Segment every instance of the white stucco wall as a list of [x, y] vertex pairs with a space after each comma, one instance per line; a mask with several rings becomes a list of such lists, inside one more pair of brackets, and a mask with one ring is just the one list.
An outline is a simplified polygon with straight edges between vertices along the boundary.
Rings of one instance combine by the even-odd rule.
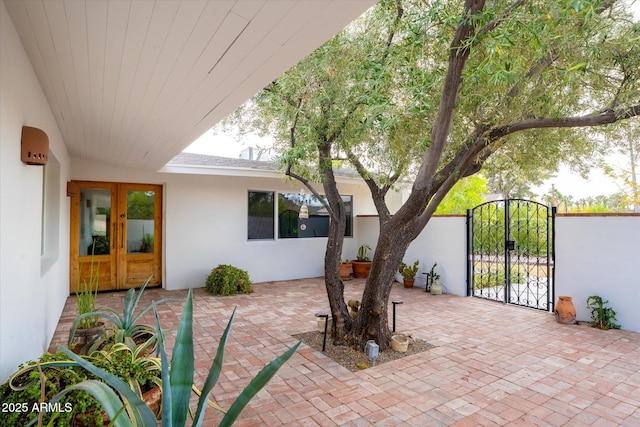
[[[416, 286], [425, 287], [425, 277], [422, 273], [429, 272], [433, 264], [437, 263], [436, 271], [440, 274], [442, 284], [446, 292], [466, 297], [466, 217], [458, 216], [435, 216], [429, 222], [421, 234], [410, 244], [403, 260], [408, 264], [412, 264], [416, 260], [420, 261], [418, 274], [416, 278]], [[366, 243], [375, 248], [379, 231], [378, 216], [356, 218], [357, 227], [359, 234], [358, 244]], [[396, 279], [401, 282], [402, 278], [398, 273]]]
[[[219, 264], [231, 264], [247, 270], [254, 282], [270, 281], [323, 276], [324, 254], [327, 238], [276, 239], [271, 241], [248, 241], [247, 236], [247, 196], [249, 190], [299, 193], [301, 185], [291, 184], [276, 176], [272, 178], [256, 177], [163, 173], [123, 168], [81, 160], [74, 160], [71, 174], [73, 179], [84, 180], [155, 183], [164, 185], [163, 248], [163, 286], [168, 289], [175, 289], [204, 286], [204, 281], [210, 270]], [[354, 212], [375, 212], [366, 185], [359, 183], [339, 183], [342, 194], [353, 196]], [[345, 238], [343, 258], [354, 258], [359, 244], [357, 221], [354, 217], [354, 238]]]
[[[68, 295], [69, 214], [66, 185], [69, 175], [69, 158], [53, 116], [4, 4], [0, 2], [0, 299], [0, 382], [4, 382], [17, 368], [19, 363], [36, 358], [47, 349]], [[51, 160], [49, 179], [57, 176], [56, 182], [48, 182], [47, 206], [49, 210], [44, 231], [44, 254], [41, 253], [43, 230], [43, 167], [24, 165], [20, 159], [22, 125], [40, 128], [49, 136]]]
[[609, 305], [617, 312], [618, 323], [625, 329], [640, 332], [640, 280], [639, 276], [640, 256], [640, 216], [597, 216], [557, 216], [556, 221], [556, 297], [562, 295], [571, 296], [577, 311], [578, 320], [590, 321], [590, 313], [586, 307], [586, 299], [592, 295], [598, 295], [609, 301]]

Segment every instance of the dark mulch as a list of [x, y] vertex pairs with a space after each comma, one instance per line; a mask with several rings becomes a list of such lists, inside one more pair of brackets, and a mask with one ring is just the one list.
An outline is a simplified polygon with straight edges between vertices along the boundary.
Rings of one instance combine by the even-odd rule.
[[[353, 372], [373, 366], [371, 358], [367, 357], [363, 351], [359, 351], [349, 346], [333, 346], [331, 337], [327, 337], [325, 354], [334, 361]], [[390, 348], [384, 351], [379, 351], [379, 356], [374, 363], [378, 365], [402, 358], [410, 355], [426, 351], [435, 347], [426, 341], [421, 339], [411, 339], [406, 352], [398, 352]], [[313, 331], [294, 335], [293, 336], [314, 349], [318, 351], [322, 351], [323, 339], [323, 333], [317, 331]]]

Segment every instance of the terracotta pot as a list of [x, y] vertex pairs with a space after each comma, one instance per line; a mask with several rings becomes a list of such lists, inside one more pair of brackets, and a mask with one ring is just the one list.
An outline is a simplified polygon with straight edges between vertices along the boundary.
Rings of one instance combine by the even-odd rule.
[[162, 400], [162, 392], [160, 387], [156, 386], [148, 391], [144, 392], [142, 396], [142, 399], [152, 411], [156, 416], [160, 413], [160, 409]]
[[352, 261], [353, 272], [353, 276], [357, 278], [366, 278], [369, 276], [369, 272], [371, 268], [371, 262], [369, 261]]
[[85, 345], [92, 341], [94, 337], [103, 333], [105, 324], [103, 322], [99, 322], [97, 326], [90, 328], [86, 329], [80, 328], [76, 329], [74, 336], [70, 337], [75, 345], [74, 350], [73, 348], [74, 353], [79, 354]]
[[404, 287], [407, 288], [411, 288], [414, 286], [415, 280], [416, 279], [409, 279], [403, 278]]
[[574, 324], [576, 320], [576, 310], [572, 302], [572, 298], [568, 296], [559, 296], [558, 301], [555, 308], [555, 315], [557, 323], [566, 324]]
[[351, 277], [352, 263], [340, 263], [340, 277], [343, 281], [350, 280], [351, 280]]

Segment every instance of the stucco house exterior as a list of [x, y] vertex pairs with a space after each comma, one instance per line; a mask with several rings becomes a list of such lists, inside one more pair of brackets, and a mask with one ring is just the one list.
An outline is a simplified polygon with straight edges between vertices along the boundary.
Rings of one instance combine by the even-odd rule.
[[[113, 287], [135, 286], [135, 280], [120, 281], [120, 276], [135, 277], [144, 260], [153, 258], [158, 283], [169, 289], [202, 286], [203, 276], [218, 263], [229, 263], [251, 269], [253, 280], [260, 281], [321, 275], [325, 239], [249, 239], [247, 209], [249, 192], [299, 194], [300, 186], [284, 182], [275, 171], [236, 167], [211, 169], [176, 163], [164, 166], [197, 138], [261, 88], [336, 33], [376, 2], [372, 0], [288, 0], [276, 2], [236, 1], [144, 1], [61, 2], [0, 0], [0, 381], [5, 381], [21, 362], [37, 357], [48, 347], [77, 270], [76, 257], [86, 255], [85, 238], [110, 237], [111, 252], [121, 253], [109, 266]], [[124, 198], [109, 208], [97, 206], [109, 195], [134, 194], [155, 198], [155, 225], [120, 213]], [[48, 136], [48, 162], [46, 166], [27, 165], [21, 161], [22, 126], [40, 129]], [[353, 197], [353, 214], [373, 212], [367, 201], [364, 185], [351, 177], [341, 181], [342, 190]], [[140, 223], [142, 235], [156, 234], [151, 256], [126, 237]], [[355, 252], [358, 222], [346, 245]], [[94, 191], [86, 185], [100, 183]]]
[[[35, 358], [48, 348], [70, 290], [78, 277], [81, 261], [99, 241], [103, 286], [116, 290], [139, 285], [152, 272], [155, 283], [169, 290], [203, 286], [205, 275], [218, 264], [229, 263], [248, 270], [255, 282], [322, 276], [326, 238], [321, 237], [327, 216], [303, 194], [301, 184], [285, 180], [272, 164], [180, 154], [189, 144], [267, 84], [370, 7], [375, 0], [191, 1], [108, 0], [92, 2], [55, 2], [44, 0], [0, 0], [0, 382], [4, 382], [20, 363]], [[624, 328], [640, 332], [639, 291], [636, 272], [640, 257], [640, 216], [557, 218], [555, 295], [573, 295], [577, 301], [598, 293], [611, 301]], [[420, 260], [422, 273], [436, 261], [448, 292], [466, 296], [466, 232], [465, 217], [434, 217], [406, 252], [406, 261]], [[353, 258], [360, 243], [375, 246], [378, 226], [368, 189], [359, 178], [345, 173], [339, 176], [339, 188], [350, 204], [351, 221], [342, 256]], [[21, 161], [22, 126], [40, 128], [48, 137], [49, 150], [47, 166], [28, 165]], [[290, 226], [303, 199], [313, 212], [304, 229]], [[152, 201], [152, 212], [130, 214], [129, 197]], [[392, 211], [404, 200], [401, 192], [390, 192], [387, 199]], [[583, 305], [579, 305], [579, 318], [589, 318]]]

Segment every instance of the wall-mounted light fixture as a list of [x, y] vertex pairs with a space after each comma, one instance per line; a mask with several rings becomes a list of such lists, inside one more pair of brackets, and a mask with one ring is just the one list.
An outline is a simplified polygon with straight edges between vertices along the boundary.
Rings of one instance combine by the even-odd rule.
[[26, 164], [31, 165], [47, 165], [49, 147], [49, 142], [47, 134], [40, 129], [26, 126], [22, 126], [21, 149], [21, 161]]
[[305, 203], [304, 205], [305, 192], [302, 188], [300, 192], [300, 196], [302, 203], [300, 209], [298, 218], [301, 219], [307, 219], [309, 218], [308, 207]]
[[308, 209], [307, 205], [305, 205], [303, 204], [300, 209], [299, 216], [300, 219], [308, 219], [309, 217]]

